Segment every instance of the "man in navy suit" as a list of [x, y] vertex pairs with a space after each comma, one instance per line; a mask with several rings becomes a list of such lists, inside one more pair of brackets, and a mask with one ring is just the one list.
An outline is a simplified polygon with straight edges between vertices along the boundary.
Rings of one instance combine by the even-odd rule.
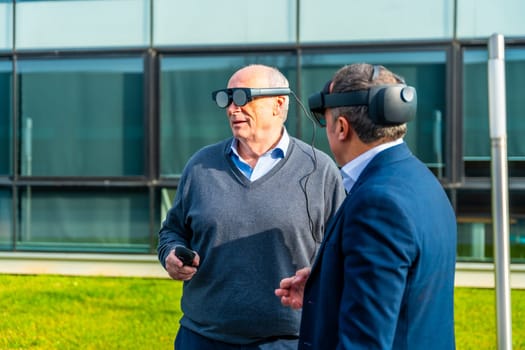
[[382, 66], [374, 66], [367, 64], [353, 64], [341, 68], [321, 92], [311, 96], [309, 100], [310, 108], [322, 126], [326, 126], [326, 132], [331, 150], [341, 169], [347, 197], [328, 225], [322, 245], [312, 268], [299, 270], [295, 276], [283, 279], [275, 293], [280, 298], [283, 305], [302, 309], [299, 349], [329, 350], [334, 349], [401, 349], [446, 350], [455, 348], [453, 299], [456, 247], [456, 221], [454, 212], [441, 185], [427, 167], [412, 154], [402, 139], [406, 132], [406, 123], [414, 117], [417, 103], [416, 89], [406, 85], [402, 79]]

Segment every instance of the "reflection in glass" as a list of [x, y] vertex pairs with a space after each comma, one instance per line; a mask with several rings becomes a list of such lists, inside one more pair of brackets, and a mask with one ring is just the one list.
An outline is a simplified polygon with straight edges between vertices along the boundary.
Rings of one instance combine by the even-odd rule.
[[21, 144], [21, 155], [20, 166], [22, 175], [47, 176], [120, 176], [144, 174], [143, 77], [142, 58], [95, 58], [91, 59], [18, 60], [20, 108]]
[[[162, 176], [176, 176], [180, 174], [186, 162], [192, 154], [203, 146], [214, 143], [231, 136], [231, 132], [226, 115], [225, 110], [218, 108], [211, 98], [211, 92], [226, 87], [229, 79], [234, 72], [243, 66], [254, 63], [260, 63], [276, 67], [287, 77], [292, 87], [295, 81], [295, 61], [292, 56], [272, 55], [249, 55], [247, 56], [228, 56], [206, 57], [199, 56], [177, 57], [161, 57], [160, 110], [160, 171]], [[289, 116], [287, 123], [287, 127], [290, 134], [295, 135], [294, 122], [294, 108], [295, 104], [291, 96]]]
[[11, 172], [11, 137], [12, 131], [11, 117], [12, 107], [11, 109], [12, 101], [11, 85], [12, 77], [12, 66], [10, 61], [0, 61], [0, 176], [5, 175], [9, 175]]
[[0, 188], [0, 250], [4, 249], [8, 249], [12, 248], [12, 200], [10, 191]]
[[41, 250], [124, 251], [149, 252], [149, 220], [148, 195], [146, 190], [135, 191], [131, 190], [88, 190], [84, 191], [72, 190], [40, 189], [34, 187], [30, 190], [21, 190], [20, 200], [21, 204], [19, 230], [17, 241], [17, 247], [24, 250]]
[[[464, 161], [474, 164], [479, 164], [490, 160], [489, 124], [488, 109], [488, 84], [487, 65], [488, 55], [486, 50], [469, 50], [464, 53], [463, 80], [463, 94], [464, 98], [463, 109], [463, 153]], [[469, 170], [470, 166], [466, 163], [466, 176], [473, 175]], [[486, 170], [490, 171], [488, 164], [485, 164]]]
[[166, 217], [167, 213], [171, 208], [173, 206], [173, 202], [175, 197], [176, 189], [164, 188], [163, 187], [160, 191], [160, 218], [159, 227], [162, 222]]
[[297, 0], [264, 0], [264, 6], [255, 6], [253, 2], [242, 0], [229, 0], [225, 2], [213, 0], [185, 1], [163, 0], [153, 0], [153, 46], [189, 45], [246, 44], [260, 43], [265, 44], [294, 43], [296, 39], [296, 30]]
[[13, 47], [13, 1], [0, 1], [0, 51], [7, 50], [11, 50]]
[[[314, 92], [319, 91], [326, 82], [331, 79], [337, 70], [347, 64], [365, 62], [373, 64], [380, 64], [404, 78], [407, 84], [414, 86], [418, 92], [418, 106], [416, 118], [408, 124], [408, 132], [404, 139], [411, 149], [439, 178], [445, 173], [444, 160], [444, 150], [445, 127], [447, 120], [445, 113], [446, 109], [445, 83], [446, 77], [446, 56], [444, 51], [429, 52], [377, 53], [362, 53], [304, 54], [303, 59], [302, 82], [304, 95], [302, 99], [307, 101], [308, 96]], [[327, 152], [330, 152], [324, 130], [317, 132], [316, 145]]]
[[[313, 1], [300, 1], [300, 42], [313, 42], [324, 43], [328, 41], [346, 43], [350, 41], [362, 43], [368, 43], [376, 41], [427, 39], [427, 40], [444, 39], [452, 40], [455, 35], [455, 11], [456, 3], [465, 1], [444, 0], [438, 1], [406, 1], [394, 2], [388, 0], [360, 1], [332, 0], [327, 2]], [[473, 11], [468, 14], [472, 16]]]
[[[492, 223], [491, 201], [492, 195], [490, 188], [485, 190], [459, 190], [457, 193], [457, 208], [458, 236], [457, 257], [459, 261], [493, 262], [494, 256], [494, 235]], [[511, 262], [516, 263], [521, 263], [525, 262], [525, 193], [522, 191], [511, 191], [509, 196], [510, 212], [510, 228], [509, 233]]]
[[150, 30], [150, 0], [82, 0], [68, 1], [41, 0], [37, 1], [16, 1], [16, 48], [21, 49], [52, 48], [81, 48], [104, 47], [145, 47], [149, 46]]
[[458, 39], [470, 39], [477, 38], [486, 39], [495, 32], [504, 34], [507, 37], [519, 37], [525, 35], [523, 23], [523, 13], [525, 13], [525, 2], [522, 0], [490, 1], [463, 0], [455, 2], [457, 17], [455, 21], [457, 24], [456, 34]]
[[[466, 176], [479, 176], [490, 177], [491, 144], [490, 139], [488, 102], [488, 52], [484, 49], [465, 50], [464, 57], [463, 94], [464, 98], [463, 107], [463, 151]], [[507, 146], [509, 175], [515, 177], [525, 177], [525, 140], [523, 136], [525, 132], [525, 125], [523, 97], [525, 93], [525, 82], [522, 77], [525, 76], [525, 48], [508, 48], [505, 53], [506, 79]]]

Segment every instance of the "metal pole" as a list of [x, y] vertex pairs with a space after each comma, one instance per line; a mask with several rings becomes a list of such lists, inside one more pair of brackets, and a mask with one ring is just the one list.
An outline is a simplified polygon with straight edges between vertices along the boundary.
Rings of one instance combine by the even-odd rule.
[[490, 132], [492, 152], [492, 208], [494, 243], [495, 283], [496, 291], [497, 335], [498, 350], [512, 350], [512, 331], [510, 297], [509, 268], [509, 215], [508, 192], [507, 146], [506, 123], [506, 101], [505, 78], [504, 43], [503, 35], [493, 33], [488, 42], [489, 54], [488, 68]]

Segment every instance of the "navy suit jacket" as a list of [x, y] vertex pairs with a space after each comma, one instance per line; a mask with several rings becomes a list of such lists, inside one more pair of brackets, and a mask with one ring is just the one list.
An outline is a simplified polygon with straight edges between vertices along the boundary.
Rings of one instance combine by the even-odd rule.
[[439, 182], [426, 166], [417, 159], [403, 142], [376, 155], [363, 171], [338, 211], [328, 225], [324, 239], [305, 288], [299, 344], [299, 349], [329, 350], [334, 349], [400, 349], [447, 350], [455, 348], [453, 298], [456, 249], [456, 219], [449, 200]]

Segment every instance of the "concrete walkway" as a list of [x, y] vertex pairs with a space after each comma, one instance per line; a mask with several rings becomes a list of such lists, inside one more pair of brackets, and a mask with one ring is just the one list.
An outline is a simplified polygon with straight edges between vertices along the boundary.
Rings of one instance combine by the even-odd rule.
[[[127, 277], [169, 278], [167, 274], [158, 261], [156, 255], [120, 254], [61, 253], [6, 252], [0, 252], [0, 273], [7, 274], [54, 274], [63, 275]], [[456, 264], [456, 275], [455, 286], [466, 287], [494, 288], [494, 265], [490, 263], [469, 263], [464, 262]], [[510, 281], [511, 289], [525, 289], [525, 264], [512, 264], [510, 268], [511, 272]]]

